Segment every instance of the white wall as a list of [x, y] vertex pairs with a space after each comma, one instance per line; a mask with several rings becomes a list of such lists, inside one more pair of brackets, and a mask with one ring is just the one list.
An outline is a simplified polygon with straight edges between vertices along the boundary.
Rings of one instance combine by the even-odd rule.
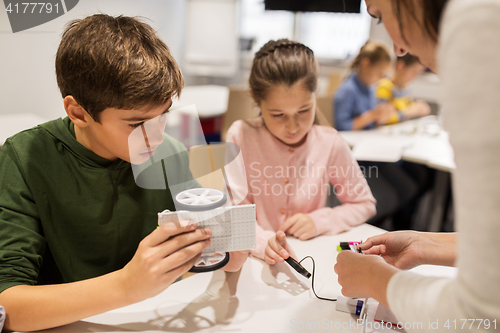
[[54, 61], [61, 34], [66, 23], [73, 19], [82, 18], [100, 12], [112, 15], [141, 16], [149, 19], [148, 23], [157, 30], [160, 36], [170, 48], [174, 57], [180, 62], [183, 54], [183, 47], [185, 0], [80, 0], [76, 7], [64, 15], [42, 25], [23, 32], [12, 33], [4, 7], [0, 3], [0, 114], [32, 112], [48, 119], [58, 118], [65, 115], [61, 97], [56, 83]]

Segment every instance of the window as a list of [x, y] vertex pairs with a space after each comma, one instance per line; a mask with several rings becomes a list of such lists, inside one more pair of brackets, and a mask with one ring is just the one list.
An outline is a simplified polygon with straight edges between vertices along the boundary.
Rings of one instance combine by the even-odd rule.
[[291, 12], [281, 11], [264, 11], [264, 0], [242, 0], [241, 13], [241, 35], [245, 38], [256, 38], [252, 51], [255, 52], [269, 40], [283, 38], [296, 39], [310, 47], [318, 58], [343, 59], [355, 56], [361, 47], [369, 38], [371, 19], [367, 12], [365, 4], [362, 0], [361, 14], [339, 13], [322, 13], [316, 12], [295, 14]]

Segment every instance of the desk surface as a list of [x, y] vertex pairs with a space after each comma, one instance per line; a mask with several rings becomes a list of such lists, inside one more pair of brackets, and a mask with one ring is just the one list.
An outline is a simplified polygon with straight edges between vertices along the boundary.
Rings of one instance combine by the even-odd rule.
[[[345, 325], [355, 322], [358, 317], [335, 310], [336, 303], [316, 299], [310, 288], [312, 282], [294, 272], [286, 263], [270, 266], [254, 258], [249, 258], [240, 272], [228, 273], [221, 271], [198, 274], [176, 283], [160, 294], [145, 301], [89, 318], [70, 325], [46, 331], [47, 332], [128, 332], [133, 331], [168, 332], [296, 332], [301, 325], [316, 325], [316, 329], [308, 329], [313, 331], [335, 330], [335, 325]], [[365, 224], [341, 235], [323, 236], [304, 242], [294, 239], [289, 239], [299, 258], [309, 255], [314, 256], [316, 263], [315, 289], [320, 296], [334, 298], [341, 293], [333, 268], [337, 253], [335, 248], [340, 241], [363, 240], [370, 236], [383, 233], [382, 229]], [[432, 275], [453, 274], [453, 269], [427, 266], [419, 269]], [[372, 320], [378, 303], [370, 299], [368, 311], [368, 320]], [[363, 332], [362, 325], [343, 329], [342, 332]], [[311, 261], [303, 263], [308, 270], [312, 271]]]
[[416, 163], [423, 164], [438, 170], [452, 172], [455, 168], [453, 149], [449, 143], [448, 134], [442, 130], [436, 117], [434, 116], [427, 116], [429, 117], [406, 121], [402, 123], [388, 126], [383, 126], [374, 130], [364, 131], [344, 131], [339, 133], [353, 149], [354, 157], [360, 160], [364, 160], [390, 162], [394, 162], [400, 159]]
[[49, 120], [36, 114], [28, 113], [23, 113], [19, 114], [4, 114], [0, 115], [0, 148], [8, 138], [13, 135], [23, 130], [28, 129], [37, 125], [48, 121]]

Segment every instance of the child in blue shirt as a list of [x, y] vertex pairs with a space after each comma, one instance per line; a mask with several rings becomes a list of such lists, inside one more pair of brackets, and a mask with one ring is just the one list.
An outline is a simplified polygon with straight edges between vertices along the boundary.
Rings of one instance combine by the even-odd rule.
[[[389, 103], [382, 103], [377, 105], [377, 100], [375, 92], [375, 85], [385, 76], [392, 66], [391, 57], [388, 50], [384, 45], [368, 41], [361, 49], [351, 66], [352, 74], [342, 83], [334, 97], [335, 126], [339, 131], [366, 130], [398, 121], [398, 114], [393, 104]], [[417, 182], [409, 175], [401, 163], [387, 163], [367, 161], [357, 161], [363, 170], [378, 170], [374, 173], [364, 174], [377, 201], [377, 215], [368, 222], [379, 226], [387, 217], [393, 218], [393, 226], [383, 226], [390, 229], [409, 229], [414, 208], [413, 201], [418, 191]], [[407, 209], [409, 204], [412, 209]]]
[[394, 73], [391, 78], [384, 78], [377, 83], [376, 92], [376, 96], [379, 103], [391, 103], [395, 108], [397, 113], [397, 117], [394, 116], [390, 124], [413, 118], [426, 116], [430, 114], [430, 106], [424, 101], [414, 100], [411, 96], [411, 92], [408, 85], [420, 75], [424, 71], [425, 67], [420, 63], [418, 58], [410, 54], [406, 55], [397, 59], [395, 64]]
[[377, 105], [377, 101], [374, 90], [374, 85], [387, 74], [391, 66], [391, 58], [389, 53], [383, 45], [371, 42], [367, 42], [361, 49], [358, 55], [351, 66], [352, 72], [350, 76], [342, 83], [334, 97], [334, 105], [335, 125], [338, 131], [345, 131], [365, 129], [371, 129], [378, 125], [382, 125], [388, 123], [395, 110], [394, 106], [389, 103], [384, 103]]

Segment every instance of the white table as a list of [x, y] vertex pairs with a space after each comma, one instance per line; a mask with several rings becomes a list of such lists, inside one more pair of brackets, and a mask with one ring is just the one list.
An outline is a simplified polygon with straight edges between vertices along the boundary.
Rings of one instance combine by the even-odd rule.
[[[434, 196], [432, 212], [428, 226], [428, 231], [436, 232], [441, 230], [442, 223], [445, 207], [446, 195], [450, 187], [449, 174], [455, 170], [454, 153], [449, 141], [448, 135], [440, 126], [437, 117], [432, 116], [408, 121], [394, 125], [384, 126], [368, 131], [353, 131], [339, 132], [344, 139], [353, 149], [354, 156], [364, 161], [366, 155], [370, 161], [394, 162], [400, 159], [425, 165], [436, 170], [434, 185]], [[357, 152], [356, 148], [363, 146], [362, 151]]]
[[[434, 169], [451, 172], [455, 169], [454, 157], [453, 150], [449, 142], [448, 135], [440, 126], [437, 117], [431, 116], [407, 121], [393, 125], [383, 126], [373, 130], [363, 131], [343, 131], [339, 133], [354, 150], [355, 158], [357, 145], [371, 144], [373, 149], [377, 149], [381, 154], [380, 156], [365, 160], [387, 162], [394, 162], [400, 159], [426, 165]], [[386, 156], [394, 156], [393, 151], [400, 149], [398, 158], [394, 160], [387, 160]], [[388, 147], [380, 147], [379, 143], [394, 143]]]
[[0, 114], [0, 148], [9, 137], [19, 132], [33, 127], [37, 125], [48, 121], [49, 120], [36, 114], [28, 113], [22, 113], [18, 114]]
[[[300, 325], [319, 323], [333, 326], [356, 321], [357, 317], [343, 312], [336, 311], [336, 303], [317, 299], [310, 288], [311, 282], [298, 274], [285, 263], [270, 266], [254, 258], [249, 258], [240, 272], [228, 273], [221, 271], [198, 274], [176, 283], [157, 296], [139, 303], [99, 315], [59, 328], [49, 330], [45, 332], [123, 332], [136, 331], [159, 332], [262, 332], [296, 332]], [[383, 233], [382, 229], [365, 224], [340, 235], [319, 237], [305, 242], [289, 238], [290, 243], [295, 250], [299, 258], [309, 255], [314, 256], [316, 263], [315, 289], [320, 296], [334, 298], [340, 294], [340, 287], [337, 282], [337, 277], [333, 270], [337, 254], [336, 247], [340, 241], [363, 240], [370, 236]], [[454, 269], [441, 267], [423, 266], [418, 269], [426, 275], [454, 275]], [[368, 310], [368, 320], [372, 320], [378, 303], [370, 299]], [[339, 330], [343, 332], [363, 332], [362, 326]], [[306, 261], [303, 265], [312, 272], [311, 261]], [[306, 331], [326, 331], [323, 329], [310, 329]]]

